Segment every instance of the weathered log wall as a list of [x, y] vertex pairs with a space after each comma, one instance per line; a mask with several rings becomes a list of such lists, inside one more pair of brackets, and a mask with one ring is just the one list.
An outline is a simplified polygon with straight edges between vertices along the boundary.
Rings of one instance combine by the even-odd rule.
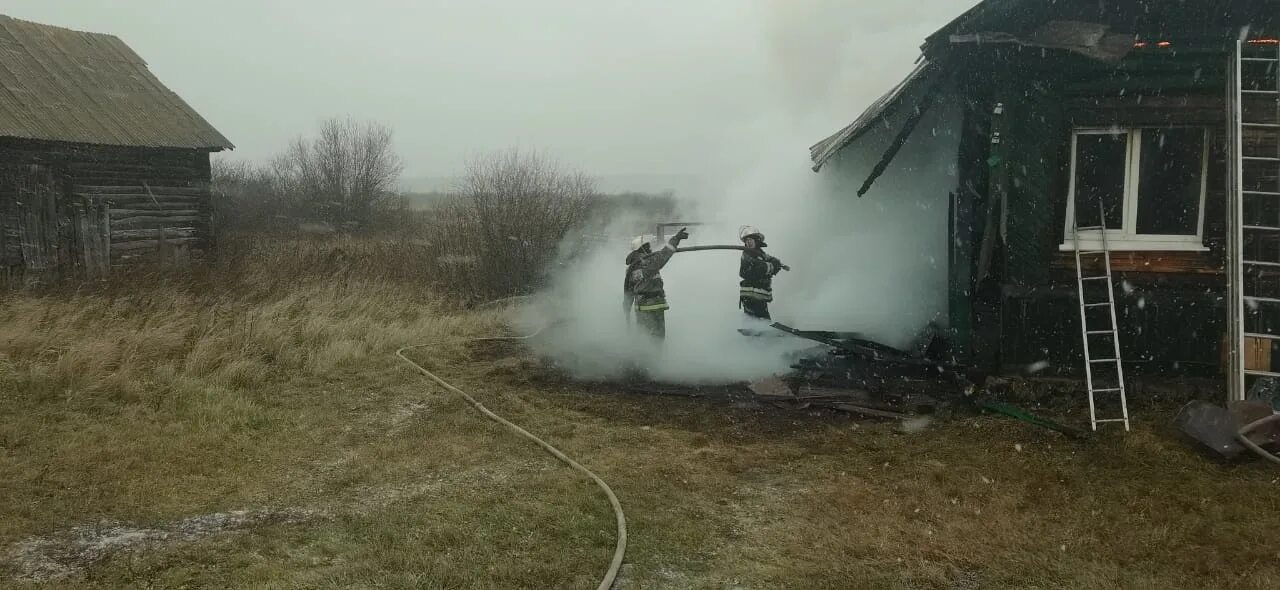
[[[188, 263], [205, 259], [213, 245], [212, 211], [209, 188], [210, 173], [209, 150], [115, 147], [0, 139], [0, 265], [9, 278], [17, 274], [75, 274], [93, 277], [105, 276], [112, 269], [144, 263]], [[31, 189], [42, 174], [48, 176], [47, 186], [55, 193], [42, 229], [33, 228]], [[56, 235], [54, 244], [44, 249], [34, 248], [30, 235]], [[42, 260], [56, 261], [52, 268]]]

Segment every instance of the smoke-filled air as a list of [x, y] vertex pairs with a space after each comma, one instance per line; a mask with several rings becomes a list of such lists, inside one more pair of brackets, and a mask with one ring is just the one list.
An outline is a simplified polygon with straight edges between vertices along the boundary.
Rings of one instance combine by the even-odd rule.
[[[958, 109], [944, 98], [921, 122], [915, 134], [930, 140], [909, 142], [864, 198], [853, 192], [872, 171], [901, 125], [877, 125], [859, 145], [845, 150], [816, 174], [807, 148], [824, 137], [805, 133], [818, 121], [843, 116], [842, 125], [854, 119], [864, 106], [841, 99], [840, 94], [859, 80], [862, 72], [887, 69], [902, 77], [912, 67], [908, 59], [885, 64], [872, 61], [879, 37], [905, 34], [898, 28], [850, 39], [844, 28], [823, 30], [827, 21], [812, 16], [851, 10], [835, 2], [799, 5], [779, 2], [770, 6], [766, 35], [779, 90], [775, 108], [726, 131], [722, 152], [708, 156], [700, 188], [680, 201], [680, 210], [670, 219], [616, 218], [605, 233], [611, 238], [560, 264], [550, 294], [530, 312], [529, 326], [551, 317], [563, 323], [538, 342], [542, 352], [581, 378], [604, 378], [635, 369], [638, 362], [656, 379], [686, 383], [709, 383], [748, 380], [787, 371], [795, 353], [814, 344], [770, 328], [768, 322], [748, 318], [739, 308], [739, 251], [678, 252], [662, 271], [671, 308], [667, 313], [667, 335], [658, 359], [646, 354], [646, 339], [624, 312], [621, 291], [630, 244], [637, 231], [654, 235], [656, 222], [696, 222], [685, 245], [739, 245], [739, 226], [756, 226], [767, 237], [768, 252], [791, 267], [774, 277], [772, 320], [798, 329], [855, 332], [892, 346], [905, 346], [931, 322], [946, 326], [949, 193], [956, 190], [955, 152], [958, 144]], [[745, 337], [739, 330], [763, 331], [769, 338]], [[830, 114], [812, 108], [827, 103]], [[891, 86], [878, 81], [877, 90]]]

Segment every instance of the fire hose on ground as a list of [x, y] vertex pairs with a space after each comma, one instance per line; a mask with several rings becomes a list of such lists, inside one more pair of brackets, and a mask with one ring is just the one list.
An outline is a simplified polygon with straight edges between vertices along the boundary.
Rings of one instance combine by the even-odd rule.
[[[402, 347], [396, 351], [396, 356], [411, 365], [420, 373], [441, 387], [464, 398], [469, 404], [486, 417], [506, 427], [517, 434], [537, 444], [558, 460], [590, 478], [605, 494], [616, 517], [617, 540], [610, 565], [599, 585], [597, 590], [608, 590], [613, 584], [620, 569], [625, 553], [627, 539], [625, 515], [618, 499], [606, 482], [594, 473], [553, 446], [526, 430], [491, 411], [470, 395], [434, 374], [406, 356], [406, 351], [429, 346], [429, 343]], [[472, 339], [468, 342], [529, 340], [543, 331], [539, 330], [526, 336], [516, 337], [493, 337]]]

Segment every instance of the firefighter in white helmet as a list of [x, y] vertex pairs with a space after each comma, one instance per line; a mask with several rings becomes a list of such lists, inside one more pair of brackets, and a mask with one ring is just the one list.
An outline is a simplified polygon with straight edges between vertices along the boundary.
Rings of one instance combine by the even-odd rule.
[[637, 324], [653, 337], [661, 341], [665, 336], [665, 312], [669, 307], [666, 300], [663, 282], [660, 271], [670, 259], [681, 241], [689, 237], [687, 230], [682, 228], [657, 252], [652, 251], [651, 236], [639, 236], [633, 239], [631, 253], [626, 257], [627, 271], [624, 282], [624, 309], [629, 321], [633, 309], [636, 315]]
[[759, 229], [752, 226], [741, 226], [739, 236], [745, 248], [742, 255], [740, 267], [740, 306], [748, 316], [770, 321], [769, 304], [773, 300], [772, 279], [779, 271], [791, 269], [778, 259], [765, 253], [763, 248], [767, 246], [764, 235]]

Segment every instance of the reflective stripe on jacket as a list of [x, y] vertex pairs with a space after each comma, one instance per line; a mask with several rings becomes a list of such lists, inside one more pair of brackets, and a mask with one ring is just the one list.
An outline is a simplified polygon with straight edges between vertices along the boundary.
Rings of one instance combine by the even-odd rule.
[[746, 299], [757, 300], [767, 302], [772, 302], [773, 298], [771, 289], [767, 289], [744, 286], [740, 288], [740, 297]]
[[664, 311], [670, 308], [665, 299], [655, 298], [650, 300], [637, 304], [636, 309], [640, 312], [651, 312]]
[[777, 259], [766, 254], [761, 250], [747, 250], [742, 253], [740, 268], [741, 286], [740, 292], [741, 298], [769, 302], [773, 300], [771, 285], [773, 276], [781, 271], [781, 264]]

